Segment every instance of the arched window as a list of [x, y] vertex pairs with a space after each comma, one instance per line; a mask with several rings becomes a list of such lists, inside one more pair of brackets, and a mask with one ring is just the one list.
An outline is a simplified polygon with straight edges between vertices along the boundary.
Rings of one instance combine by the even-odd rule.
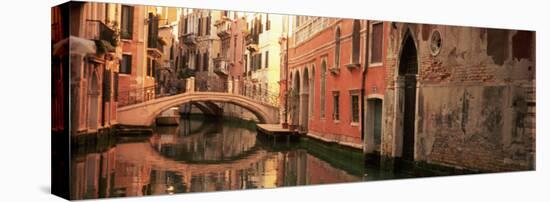
[[340, 64], [340, 42], [341, 34], [340, 29], [341, 28], [337, 27], [335, 33], [335, 51], [334, 56], [335, 68], [339, 68]]
[[361, 29], [360, 21], [358, 20], [354, 20], [353, 23], [352, 45], [352, 63], [354, 64], [358, 64], [360, 59], [360, 27]]
[[196, 71], [200, 71], [201, 70], [200, 65], [200, 54], [198, 51], [195, 55], [195, 63], [194, 61], [195, 65], [194, 63], [195, 69]]
[[315, 90], [315, 67], [313, 64], [311, 67], [311, 72], [312, 72], [310, 76], [309, 89], [309, 98], [310, 96], [309, 103], [309, 116], [312, 117], [313, 117], [314, 100], [315, 96], [314, 94]]
[[209, 65], [209, 56], [208, 52], [205, 52], [203, 55], [203, 61], [202, 66], [204, 71], [208, 71]]
[[320, 115], [323, 119], [325, 116], [325, 100], [326, 82], [326, 59], [324, 59], [322, 60], [320, 76], [321, 76], [320, 102], [321, 106], [320, 113]]

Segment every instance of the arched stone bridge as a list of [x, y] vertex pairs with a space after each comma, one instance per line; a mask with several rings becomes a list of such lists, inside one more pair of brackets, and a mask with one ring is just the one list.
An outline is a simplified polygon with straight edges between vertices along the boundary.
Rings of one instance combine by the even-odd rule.
[[117, 119], [119, 124], [131, 126], [149, 126], [153, 124], [157, 115], [166, 110], [172, 107], [191, 102], [221, 102], [230, 103], [244, 108], [255, 114], [261, 123], [266, 123], [273, 124], [278, 122], [279, 110], [277, 106], [273, 106], [266, 104], [245, 96], [227, 93], [213, 92], [189, 92], [147, 101], [138, 104], [130, 105], [118, 108]]

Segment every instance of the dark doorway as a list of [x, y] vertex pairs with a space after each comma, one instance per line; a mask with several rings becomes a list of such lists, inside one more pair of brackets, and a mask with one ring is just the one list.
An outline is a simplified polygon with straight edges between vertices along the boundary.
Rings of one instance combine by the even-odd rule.
[[373, 106], [374, 114], [374, 128], [373, 126], [375, 150], [379, 153], [380, 151], [381, 140], [382, 122], [382, 100], [380, 99], [374, 99], [373, 102], [374, 108]]
[[403, 159], [410, 160], [414, 160], [415, 126], [415, 120], [416, 116], [415, 112], [416, 106], [416, 76], [418, 71], [417, 62], [417, 53], [415, 45], [410, 33], [407, 33], [404, 41], [402, 53], [400, 59], [399, 71], [399, 75], [404, 77], [405, 86], [404, 92], [405, 90], [404, 103], [404, 107], [403, 140], [403, 151], [402, 155]]

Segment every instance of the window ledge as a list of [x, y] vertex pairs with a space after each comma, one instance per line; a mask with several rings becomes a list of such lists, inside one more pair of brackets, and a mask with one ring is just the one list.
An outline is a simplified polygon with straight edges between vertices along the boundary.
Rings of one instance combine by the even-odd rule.
[[329, 71], [334, 75], [336, 75], [340, 73], [340, 68], [338, 67], [331, 67], [333, 68], [329, 68]]
[[379, 67], [383, 65], [383, 63], [381, 62], [376, 62], [374, 63], [369, 63], [369, 67]]
[[351, 121], [350, 126], [355, 126], [353, 127], [359, 126], [359, 122], [352, 122]]
[[351, 70], [355, 69], [359, 69], [360, 67], [360, 63], [349, 63], [351, 64], [347, 64], [346, 67]]

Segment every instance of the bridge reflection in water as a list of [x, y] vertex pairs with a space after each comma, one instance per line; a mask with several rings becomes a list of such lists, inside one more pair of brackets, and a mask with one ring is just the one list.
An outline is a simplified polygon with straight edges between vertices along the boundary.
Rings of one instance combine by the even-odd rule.
[[108, 146], [93, 145], [93, 149], [89, 149], [73, 156], [71, 183], [72, 189], [71, 198], [76, 199], [116, 197], [121, 196], [134, 196], [244, 189], [347, 182], [361, 181], [364, 169], [362, 152], [334, 148], [312, 140], [306, 140], [295, 143], [278, 143], [274, 144], [270, 141], [264, 141], [256, 133], [254, 124], [245, 121], [233, 120], [211, 121], [196, 116], [189, 119], [181, 119], [179, 127], [156, 127], [152, 136], [144, 138], [119, 138]]

